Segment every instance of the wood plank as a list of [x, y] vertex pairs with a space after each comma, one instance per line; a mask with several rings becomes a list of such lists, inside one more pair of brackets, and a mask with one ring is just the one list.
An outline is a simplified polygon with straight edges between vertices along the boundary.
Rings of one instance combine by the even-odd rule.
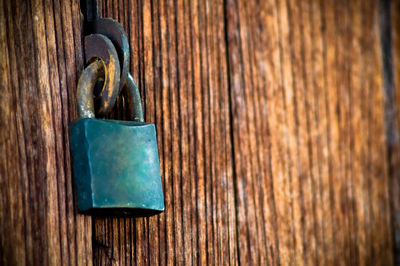
[[[399, 12], [392, 11], [389, 25], [383, 23], [390, 10], [398, 10], [399, 2], [371, 1], [319, 0], [305, 1], [285, 0], [247, 1], [243, 0], [211, 1], [185, 0], [98, 0], [101, 16], [117, 19], [126, 30], [130, 44], [131, 58], [130, 70], [140, 88], [146, 121], [156, 124], [166, 212], [147, 218], [92, 217], [77, 214], [74, 200], [69, 147], [68, 126], [77, 118], [75, 92], [77, 79], [83, 66], [79, 1], [0, 1], [0, 111], [0, 265], [165, 265], [248, 265], [398, 265], [398, 227], [396, 221], [399, 209], [398, 148], [399, 116], [396, 110], [400, 103], [398, 90], [399, 76]], [[123, 103], [119, 100], [110, 118], [124, 118]], [[385, 25], [392, 34], [388, 51], [385, 47]], [[387, 51], [393, 52], [393, 65], [382, 59], [391, 58]]]
[[[196, 2], [162, 2], [156, 22], [147, 18], [148, 5], [138, 2], [132, 4], [139, 10], [133, 19], [139, 26], [131, 40], [136, 40], [138, 49], [149, 49], [146, 43], [161, 45], [160, 49], [134, 54], [147, 112], [153, 116], [153, 111], [148, 110], [154, 95], [145, 73], [156, 71], [146, 54], [160, 58], [155, 65], [161, 69], [162, 75], [156, 74], [165, 84], [160, 108], [166, 120], [160, 123], [157, 114], [155, 120], [163, 132], [172, 130], [176, 135], [162, 136], [160, 153], [170, 159], [163, 159], [166, 194], [166, 234], [161, 238], [168, 244], [159, 248], [167, 251], [165, 261], [170, 264], [207, 263], [221, 264], [233, 255], [242, 263], [267, 264], [391, 264], [390, 241], [386, 164], [376, 156], [385, 158], [383, 120], [375, 119], [384, 113], [381, 86], [377, 2], [315, 1], [307, 2], [287, 1], [265, 1], [261, 4], [244, 1], [227, 1], [223, 11], [224, 21], [219, 17], [213, 21], [215, 9], [208, 3]], [[220, 69], [214, 69], [215, 34], [218, 23], [222, 23], [219, 46], [227, 56], [228, 85], [229, 96], [227, 125], [232, 130], [219, 137], [230, 138], [232, 149], [232, 202], [237, 211], [228, 212], [220, 205], [221, 191], [215, 184], [219, 169], [220, 157], [214, 157], [210, 146], [218, 150], [218, 120], [213, 112], [219, 90], [211, 84]], [[238, 253], [225, 252], [221, 244], [223, 223], [213, 218], [224, 212], [234, 218], [237, 239], [230, 238]], [[194, 195], [204, 202], [203, 206], [196, 204], [186, 205], [184, 200]], [[202, 173], [193, 174], [192, 170], [200, 167], [198, 162], [202, 162]], [[186, 165], [185, 158], [194, 151], [193, 160]], [[190, 216], [190, 208], [205, 215]], [[183, 245], [193, 252], [181, 253]], [[182, 180], [184, 172], [191, 181]], [[188, 217], [194, 219], [189, 223], [184, 223]], [[149, 225], [147, 234], [155, 230]], [[146, 243], [137, 249], [150, 247]], [[161, 34], [154, 38], [160, 27]], [[153, 43], [149, 37], [153, 31]], [[190, 135], [191, 129], [197, 133]], [[193, 180], [197, 175], [201, 180]]]
[[[270, 197], [266, 206], [273, 206], [278, 202], [277, 220], [282, 221], [281, 215], [288, 215], [281, 203], [288, 199], [286, 194], [276, 192], [280, 189], [287, 190], [281, 177], [283, 169], [278, 165], [289, 164], [289, 190], [293, 189], [293, 205], [287, 204], [293, 214], [291, 223], [294, 239], [291, 244], [287, 244], [288, 231], [284, 225], [278, 224], [279, 241], [271, 250], [279, 250], [280, 260], [289, 263], [294, 260], [296, 264], [392, 264], [388, 196], [388, 178], [385, 160], [376, 157], [386, 158], [383, 120], [376, 120], [377, 115], [384, 115], [382, 85], [379, 57], [380, 49], [377, 2], [315, 1], [308, 2], [296, 1], [267, 1], [266, 8], [273, 6], [267, 15], [257, 16], [258, 12], [247, 2], [228, 1], [227, 25], [233, 118], [234, 149], [240, 146], [241, 154], [234, 158], [239, 197], [238, 212], [247, 218], [239, 218], [239, 245], [244, 257], [242, 263], [252, 261], [255, 265], [265, 258], [261, 249], [251, 249], [259, 244], [260, 218], [247, 210], [260, 208], [256, 200], [251, 199], [256, 192], [253, 185], [255, 175], [263, 168], [258, 163], [254, 142], [259, 152], [268, 150], [268, 142], [257, 141], [260, 134], [271, 136], [272, 145], [283, 145], [287, 152], [287, 158], [273, 152], [272, 175], [261, 175], [261, 179], [282, 186], [273, 190], [275, 198]], [[282, 143], [260, 126], [260, 120], [269, 121], [276, 126], [277, 103], [277, 98], [264, 98], [257, 93], [261, 69], [274, 77], [274, 71], [268, 71], [271, 65], [280, 70], [283, 92], [285, 120], [279, 123], [287, 123], [287, 140]], [[265, 59], [256, 61], [249, 57], [257, 49], [271, 50], [270, 43], [274, 43], [275, 38], [273, 30], [268, 30], [268, 35], [257, 47], [253, 45], [259, 33], [254, 28], [276, 28], [276, 24], [267, 17], [276, 11], [280, 45], [280, 59], [275, 66]], [[257, 108], [268, 108], [268, 113], [261, 118], [257, 117]], [[274, 216], [264, 221], [268, 226], [274, 226]], [[274, 85], [265, 84], [261, 90], [274, 90]], [[262, 245], [268, 246], [274, 238], [270, 235]], [[309, 20], [321, 20], [319, 29]], [[266, 188], [261, 186], [263, 194], [273, 196]], [[289, 256], [287, 250], [293, 250], [293, 243], [295, 252]], [[370, 96], [365, 97], [367, 84]], [[367, 234], [373, 241], [366, 241]], [[266, 153], [262, 157], [267, 158], [271, 156]], [[253, 67], [262, 63], [262, 67]], [[270, 129], [279, 131], [279, 127]]]
[[2, 123], [1, 140], [2, 158], [1, 162], [2, 204], [0, 213], [1, 227], [1, 265], [64, 265], [73, 264], [82, 265], [91, 264], [91, 218], [76, 213], [73, 201], [68, 131], [69, 123], [76, 118], [75, 95], [77, 76], [82, 66], [79, 7], [76, 2], [30, 1], [2, 1], [0, 9], [1, 15], [0, 29], [1, 33], [2, 79]]
[[[198, 2], [194, 1], [161, 1], [145, 2], [127, 1], [125, 5], [131, 7], [128, 19], [121, 12], [118, 18], [119, 22], [130, 21], [129, 27], [125, 27], [129, 36], [131, 48], [131, 72], [141, 89], [146, 121], [155, 123], [158, 135], [160, 160], [165, 194], [166, 212], [160, 215], [148, 218], [124, 219], [130, 223], [122, 224], [123, 218], [95, 218], [94, 264], [107, 263], [128, 265], [132, 262], [138, 264], [218, 264], [237, 263], [235, 202], [230, 134], [230, 120], [228, 90], [223, 1]], [[103, 14], [107, 16], [111, 14], [116, 2], [104, 2]], [[121, 239], [125, 239], [129, 244], [121, 244]]]
[[399, 91], [400, 77], [399, 55], [400, 51], [400, 33], [399, 29], [400, 17], [399, 13], [400, 1], [397, 0], [393, 1], [380, 1], [380, 17], [381, 39], [381, 46], [383, 66], [383, 71], [385, 107], [386, 144], [388, 155], [388, 171], [390, 179], [389, 182], [390, 206], [391, 216], [393, 251], [395, 265], [400, 264], [400, 172], [400, 143], [399, 139], [400, 129], [400, 116], [399, 111], [400, 95]]

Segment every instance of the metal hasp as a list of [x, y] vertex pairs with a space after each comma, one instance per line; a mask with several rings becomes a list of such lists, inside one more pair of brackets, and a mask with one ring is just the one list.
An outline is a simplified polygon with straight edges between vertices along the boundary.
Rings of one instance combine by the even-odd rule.
[[[90, 64], [93, 57], [95, 56], [107, 62], [106, 59], [110, 56], [106, 53], [110, 51], [103, 49], [92, 36], [95, 35], [100, 35], [106, 37], [109, 42], [114, 46], [118, 56], [120, 73], [118, 73], [119, 82], [119, 86], [112, 88], [119, 88], [116, 90], [109, 88], [110, 84], [105, 81], [100, 91], [96, 90], [96, 106], [99, 114], [103, 116], [110, 111], [110, 106], [114, 106], [115, 99], [114, 95], [118, 95], [119, 91], [124, 87], [129, 80], [130, 51], [128, 39], [122, 26], [115, 20], [111, 18], [100, 18], [96, 0], [81, 0], [81, 7], [84, 17], [84, 32], [86, 36], [85, 39], [85, 60], [86, 64]], [[112, 95], [106, 94], [108, 92], [114, 93]]]
[[[95, 97], [95, 105], [99, 114], [102, 115], [109, 113], [115, 104], [117, 97], [119, 93], [119, 89], [114, 89], [120, 87], [120, 66], [116, 49], [110, 40], [105, 36], [101, 34], [92, 34], [85, 37], [84, 45], [85, 49], [85, 55], [87, 59], [87, 63], [91, 63], [91, 61], [99, 59], [105, 66], [100, 70], [104, 77], [101, 93], [101, 97]], [[86, 89], [91, 94], [88, 96], [82, 97], [78, 95], [78, 102], [81, 99], [87, 99], [92, 98], [93, 92]], [[99, 79], [95, 79], [94, 82]]]

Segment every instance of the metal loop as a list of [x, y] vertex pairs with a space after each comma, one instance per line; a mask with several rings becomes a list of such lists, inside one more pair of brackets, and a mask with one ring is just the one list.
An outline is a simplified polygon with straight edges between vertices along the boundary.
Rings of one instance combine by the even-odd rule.
[[129, 72], [128, 71], [126, 82], [124, 88], [125, 93], [126, 92], [127, 96], [127, 100], [129, 112], [130, 119], [134, 121], [140, 122], [144, 122], [143, 112], [142, 107], [140, 93], [138, 88], [133, 78]]
[[80, 118], [95, 118], [94, 106], [93, 93], [93, 89], [95, 85], [97, 80], [105, 75], [105, 68], [104, 64], [101, 60], [97, 60], [93, 62], [88, 66], [84, 69], [79, 79], [77, 89], [77, 97], [78, 113]]
[[[78, 82], [77, 92], [78, 112], [80, 118], [95, 118], [94, 104], [93, 95], [93, 90], [98, 79], [104, 77], [106, 71], [106, 67], [104, 63], [101, 59], [98, 59], [85, 68], [82, 73]], [[127, 107], [129, 111], [129, 116], [131, 120], [139, 122], [144, 122], [143, 112], [142, 107], [140, 93], [138, 88], [133, 78], [130, 73], [128, 73], [125, 85], [124, 84], [123, 90], [126, 94], [127, 98]]]
[[97, 114], [104, 115], [110, 112], [114, 105], [117, 97], [120, 91], [120, 65], [116, 49], [113, 44], [109, 38], [101, 34], [93, 34], [85, 37], [85, 54], [87, 63], [91, 63], [95, 59], [101, 59], [104, 64], [104, 68], [105, 76], [104, 82], [101, 94], [101, 97], [96, 97], [95, 102], [97, 109]]
[[[127, 79], [128, 72], [130, 59], [129, 44], [128, 39], [125, 32], [123, 28], [119, 22], [113, 19], [109, 18], [99, 18], [88, 23], [90, 32], [91, 32], [103, 35], [110, 39], [115, 48], [118, 55], [120, 66], [120, 90], [123, 87]], [[101, 92], [99, 97], [105, 97]]]

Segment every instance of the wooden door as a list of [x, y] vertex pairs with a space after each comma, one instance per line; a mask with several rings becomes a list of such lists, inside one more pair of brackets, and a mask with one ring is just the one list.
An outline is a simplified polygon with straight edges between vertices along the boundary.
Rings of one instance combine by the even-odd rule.
[[146, 121], [156, 124], [166, 209], [164, 213], [148, 218], [95, 218], [78, 214], [75, 206], [70, 157], [68, 127], [77, 117], [75, 93], [77, 80], [83, 68], [80, 6], [78, 0], [0, 1], [0, 256], [2, 265], [175, 265], [280, 265], [395, 265], [400, 263], [399, 117], [396, 111], [400, 98], [397, 88], [400, 83], [399, 66], [399, 1], [292, 0], [274, 1], [219, 0], [215, 1], [183, 0], [103, 0], [100, 4], [102, 16], [117, 19], [127, 31], [131, 49], [131, 72], [140, 87]]

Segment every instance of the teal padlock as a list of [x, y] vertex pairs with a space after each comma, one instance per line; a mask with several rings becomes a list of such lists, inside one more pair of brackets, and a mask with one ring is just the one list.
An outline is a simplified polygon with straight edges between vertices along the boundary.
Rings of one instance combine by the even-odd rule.
[[[80, 212], [98, 215], [119, 215], [148, 216], [164, 211], [164, 204], [157, 145], [156, 133], [154, 124], [145, 123], [140, 121], [127, 121], [96, 119], [94, 114], [93, 93], [93, 88], [98, 77], [106, 70], [103, 62], [99, 60], [90, 64], [83, 72], [78, 84], [78, 102], [80, 119], [70, 125], [70, 147], [72, 155], [74, 178], [75, 182], [78, 208]], [[137, 104], [130, 104], [131, 112], [134, 117], [138, 107], [141, 109], [139, 92], [132, 78], [128, 77], [128, 96]], [[136, 120], [143, 120], [138, 118], [136, 113]]]

